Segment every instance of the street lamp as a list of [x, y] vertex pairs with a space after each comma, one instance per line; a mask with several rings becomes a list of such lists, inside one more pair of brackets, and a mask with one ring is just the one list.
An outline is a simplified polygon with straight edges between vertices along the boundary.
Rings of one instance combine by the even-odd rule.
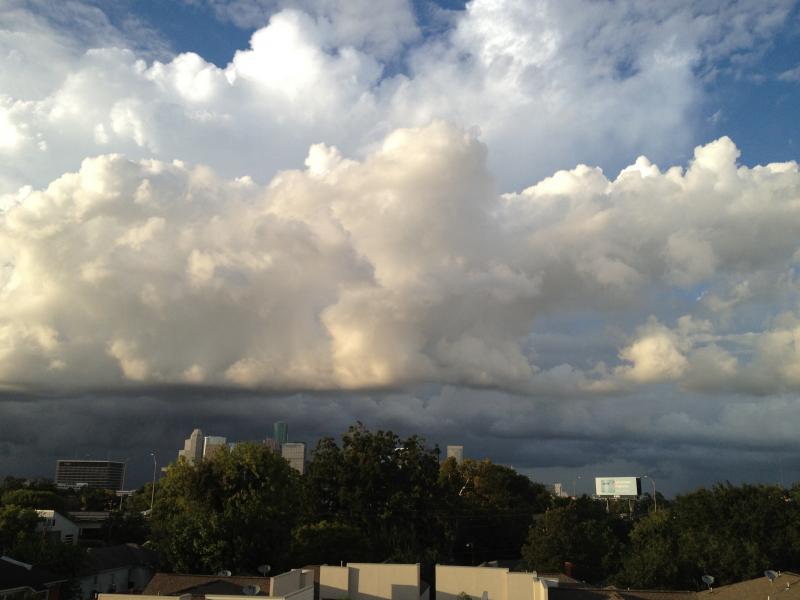
[[152, 456], [154, 465], [153, 474], [151, 494], [150, 514], [152, 515], [153, 506], [154, 502], [155, 486], [156, 479], [157, 465], [156, 455], [154, 451], [149, 454]]
[[641, 478], [651, 479], [650, 480], [653, 486], [653, 496], [654, 508], [654, 512], [657, 512], [657, 503], [656, 488], [656, 484], [655, 480], [651, 477], [647, 475], [645, 475]]

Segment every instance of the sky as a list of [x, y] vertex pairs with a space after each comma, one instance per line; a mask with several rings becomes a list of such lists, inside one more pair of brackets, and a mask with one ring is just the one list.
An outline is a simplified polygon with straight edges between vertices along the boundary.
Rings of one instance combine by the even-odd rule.
[[463, 444], [468, 458], [489, 457], [540, 480], [590, 494], [595, 476], [649, 475], [667, 496], [724, 480], [789, 484], [800, 479], [800, 401], [800, 169], [800, 6], [793, 0], [721, 0], [648, 3], [619, 0], [383, 0], [6, 0], [0, 4], [0, 474], [52, 476], [57, 457], [125, 458], [133, 486], [151, 477], [151, 451], [166, 465], [194, 427], [235, 440], [264, 439], [276, 419], [289, 422], [290, 439], [312, 443], [322, 435], [339, 435], [354, 423], [426, 437], [430, 444]]

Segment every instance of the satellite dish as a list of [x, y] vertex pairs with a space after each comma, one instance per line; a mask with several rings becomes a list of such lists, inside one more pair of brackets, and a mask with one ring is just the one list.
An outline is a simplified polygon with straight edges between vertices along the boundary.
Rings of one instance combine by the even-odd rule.
[[703, 575], [702, 575], [701, 579], [708, 587], [710, 590], [715, 580], [714, 576], [706, 574], [705, 574]]
[[232, 573], [230, 570], [224, 569], [217, 573], [217, 576], [231, 577]]
[[775, 579], [777, 579], [779, 575], [776, 571], [772, 570], [766, 570], [764, 573], [765, 577], [772, 583]]
[[265, 576], [270, 572], [271, 568], [271, 566], [267, 564], [265, 564], [258, 567], [257, 566], [257, 571], [263, 575], [264, 576]]
[[242, 590], [245, 595], [252, 596], [257, 595], [260, 591], [261, 590], [260, 586], [256, 585], [248, 585], [242, 588]]

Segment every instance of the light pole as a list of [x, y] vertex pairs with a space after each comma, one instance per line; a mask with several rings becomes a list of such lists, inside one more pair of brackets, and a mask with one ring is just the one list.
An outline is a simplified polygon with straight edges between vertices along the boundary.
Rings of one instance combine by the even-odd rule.
[[654, 508], [654, 512], [657, 512], [657, 503], [656, 488], [656, 484], [655, 480], [651, 477], [647, 475], [645, 475], [641, 478], [645, 478], [650, 480], [653, 486], [653, 496]]
[[155, 452], [150, 452], [153, 459], [154, 468], [153, 471], [152, 487], [151, 492], [151, 496], [150, 513], [152, 517], [153, 503], [154, 505], [155, 484], [156, 480], [157, 464], [156, 456]]

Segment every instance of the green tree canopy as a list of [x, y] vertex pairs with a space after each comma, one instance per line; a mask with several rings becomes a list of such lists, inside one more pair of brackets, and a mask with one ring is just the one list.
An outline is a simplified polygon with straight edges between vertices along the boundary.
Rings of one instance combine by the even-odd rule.
[[225, 568], [237, 573], [257, 573], [258, 565], [269, 564], [281, 568], [285, 567], [291, 540], [291, 531], [294, 525], [299, 493], [298, 475], [285, 460], [264, 446], [257, 444], [239, 444], [231, 451], [220, 449], [211, 459], [194, 466], [181, 461], [171, 466], [157, 488], [156, 500], [151, 519], [152, 539], [163, 555], [168, 567], [175, 571], [193, 573], [213, 573]]
[[460, 463], [449, 457], [440, 468], [440, 485], [447, 499], [446, 505], [449, 513], [449, 522], [453, 537], [453, 555], [458, 562], [468, 563], [519, 557], [535, 514], [543, 512], [549, 505], [551, 497], [543, 485], [534, 482], [510, 468], [492, 463], [488, 459], [480, 461], [465, 460]]
[[523, 556], [532, 570], [563, 572], [566, 561], [574, 565], [574, 576], [590, 582], [600, 582], [618, 570], [621, 556], [622, 544], [626, 537], [627, 523], [619, 518], [608, 514], [604, 504], [584, 496], [567, 504], [550, 509], [531, 527], [527, 542], [523, 548]]
[[349, 526], [360, 532], [369, 542], [371, 554], [374, 560], [424, 561], [438, 557], [446, 545], [443, 529], [437, 511], [441, 503], [438, 485], [438, 449], [427, 449], [422, 438], [413, 436], [403, 440], [390, 431], [371, 432], [360, 423], [343, 435], [341, 448], [331, 438], [321, 439], [313, 453], [306, 478], [306, 519], [311, 522], [323, 519], [331, 519]]

